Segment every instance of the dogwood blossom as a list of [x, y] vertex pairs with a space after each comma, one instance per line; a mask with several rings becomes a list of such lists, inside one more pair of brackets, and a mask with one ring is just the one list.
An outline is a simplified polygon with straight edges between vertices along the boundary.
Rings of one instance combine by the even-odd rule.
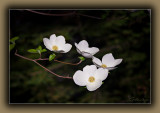
[[102, 57], [102, 61], [99, 59], [95, 57], [92, 58], [93, 63], [98, 67], [99, 67], [110, 70], [117, 68], [115, 66], [121, 63], [122, 61], [122, 59], [114, 59], [113, 55], [111, 54], [113, 53], [108, 53], [110, 54], [107, 54]]
[[94, 47], [89, 47], [88, 42], [85, 40], [80, 41], [78, 44], [76, 42], [75, 45], [78, 53], [87, 58], [92, 58], [94, 54], [95, 54], [100, 50], [98, 48]]
[[84, 67], [82, 72], [81, 70], [76, 71], [74, 75], [73, 74], [73, 79], [75, 83], [76, 84], [80, 86], [86, 86], [86, 87], [89, 91], [93, 91], [97, 89], [102, 85], [102, 81], [106, 79], [108, 75], [108, 71], [107, 71], [102, 68], [96, 69], [98, 68], [94, 65], [88, 65]]
[[53, 51], [59, 53], [66, 53], [70, 51], [72, 47], [72, 45], [65, 42], [65, 38], [62, 36], [57, 36], [57, 38], [55, 34], [54, 34], [50, 36], [50, 39], [46, 38], [43, 38], [44, 45], [47, 46], [45, 47], [51, 51]]

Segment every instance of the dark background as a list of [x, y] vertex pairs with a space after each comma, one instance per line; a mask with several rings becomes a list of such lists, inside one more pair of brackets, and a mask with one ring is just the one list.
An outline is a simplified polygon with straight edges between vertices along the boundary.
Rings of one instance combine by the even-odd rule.
[[[10, 38], [17, 36], [20, 38], [16, 41], [16, 46], [10, 53], [10, 92], [10, 103], [150, 103], [150, 82], [151, 78], [150, 73], [150, 24], [150, 14], [149, 10], [36, 10], [44, 13], [57, 14], [68, 13], [76, 11], [76, 14], [63, 16], [49, 16], [37, 14], [26, 10], [10, 10]], [[87, 40], [90, 47], [98, 47], [100, 50], [95, 56], [101, 59], [106, 53], [112, 53], [115, 58], [123, 58], [123, 62], [119, 65], [117, 69], [110, 71], [108, 78], [105, 80], [103, 85], [97, 90], [93, 92], [89, 92], [86, 88], [77, 86], [72, 80], [60, 78], [53, 75], [53, 80], [47, 76], [52, 75], [34, 63], [18, 57], [14, 55], [16, 48], [19, 54], [31, 58], [38, 58], [39, 54], [32, 54], [27, 52], [28, 49], [37, 48], [40, 44], [44, 49], [45, 47], [42, 40], [45, 37], [49, 38], [51, 34], [62, 35], [66, 38], [66, 42], [72, 44], [72, 48], [71, 51], [65, 54], [56, 54], [58, 60], [69, 62], [79, 62], [78, 56], [80, 56], [77, 52], [74, 43], [83, 40]], [[77, 70], [82, 70], [85, 65], [93, 65], [91, 59], [87, 59], [78, 66], [67, 65], [55, 62], [44, 61], [40, 61], [40, 63], [56, 73], [64, 76], [68, 75], [73, 76]], [[43, 53], [42, 57], [46, 58], [52, 53], [48, 49], [47, 53]], [[85, 15], [97, 17], [102, 19], [90, 17]]]

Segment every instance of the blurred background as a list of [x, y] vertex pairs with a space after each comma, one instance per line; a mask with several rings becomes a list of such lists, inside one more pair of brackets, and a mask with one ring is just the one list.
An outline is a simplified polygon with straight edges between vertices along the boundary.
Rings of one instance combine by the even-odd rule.
[[[50, 16], [39, 14], [26, 10], [10, 10], [10, 38], [17, 36], [20, 38], [16, 42], [16, 46], [10, 53], [10, 73], [9, 82], [10, 103], [116, 103], [150, 103], [150, 86], [151, 82], [150, 67], [150, 45], [151, 41], [150, 34], [150, 10], [31, 10], [49, 14], [68, 14], [61, 16]], [[100, 50], [95, 56], [101, 59], [106, 53], [112, 53], [115, 59], [123, 58], [123, 62], [119, 65], [117, 69], [110, 71], [108, 78], [105, 80], [103, 85], [98, 89], [96, 91], [90, 92], [84, 87], [77, 86], [72, 80], [68, 79], [59, 78], [46, 71], [33, 62], [21, 58], [14, 55], [16, 48], [19, 54], [31, 58], [39, 58], [39, 54], [33, 54], [26, 51], [29, 49], [34, 49], [41, 45], [44, 49], [43, 38], [45, 37], [49, 38], [51, 34], [62, 35], [65, 37], [67, 43], [73, 44], [71, 51], [65, 54], [57, 54], [56, 59], [67, 62], [75, 63], [79, 61], [78, 57], [82, 55], [77, 53], [74, 43], [83, 40], [87, 40], [90, 47], [98, 47]], [[56, 73], [64, 76], [68, 75], [73, 76], [77, 70], [82, 70], [85, 65], [91, 65], [93, 64], [91, 59], [87, 59], [77, 66], [68, 65], [51, 61], [38, 61], [43, 65]], [[52, 52], [48, 50], [47, 52], [42, 54], [42, 58], [48, 58]], [[53, 79], [52, 79], [47, 76], [53, 76]]]

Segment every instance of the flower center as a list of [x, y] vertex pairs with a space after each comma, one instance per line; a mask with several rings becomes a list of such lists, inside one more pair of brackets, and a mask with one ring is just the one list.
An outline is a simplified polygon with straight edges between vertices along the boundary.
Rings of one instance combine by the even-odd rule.
[[55, 51], [59, 50], [58, 49], [58, 47], [56, 46], [54, 46], [51, 48]]
[[94, 82], [95, 80], [96, 79], [92, 76], [90, 77], [89, 77], [88, 81], [90, 82]]
[[102, 68], [106, 68], [108, 67], [104, 64], [102, 64], [101, 66]]

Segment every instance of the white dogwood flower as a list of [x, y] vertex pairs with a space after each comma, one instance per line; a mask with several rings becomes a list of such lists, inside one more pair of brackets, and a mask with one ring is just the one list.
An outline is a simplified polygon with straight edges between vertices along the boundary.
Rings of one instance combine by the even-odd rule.
[[117, 68], [115, 66], [121, 63], [122, 61], [122, 59], [114, 59], [113, 55], [111, 54], [113, 53], [108, 53], [110, 54], [107, 54], [102, 57], [102, 61], [99, 59], [95, 57], [92, 58], [93, 63], [98, 67], [99, 67], [110, 70]]
[[93, 91], [97, 89], [102, 85], [102, 81], [106, 79], [108, 75], [108, 71], [107, 71], [102, 68], [96, 69], [98, 68], [94, 65], [88, 65], [84, 67], [83, 70], [84, 71], [77, 70], [79, 71], [76, 71], [73, 77], [74, 82], [78, 85], [81, 86], [86, 86], [89, 91]]
[[76, 42], [75, 45], [78, 53], [82, 55], [87, 58], [92, 58], [94, 54], [95, 54], [100, 50], [98, 48], [94, 47], [89, 47], [88, 42], [85, 40], [80, 41], [78, 44]]
[[66, 53], [70, 51], [72, 47], [72, 45], [65, 42], [65, 38], [62, 36], [57, 36], [57, 38], [55, 34], [54, 34], [50, 36], [50, 39], [46, 38], [43, 38], [44, 45], [47, 46], [45, 47], [51, 51], [53, 51], [59, 53]]

